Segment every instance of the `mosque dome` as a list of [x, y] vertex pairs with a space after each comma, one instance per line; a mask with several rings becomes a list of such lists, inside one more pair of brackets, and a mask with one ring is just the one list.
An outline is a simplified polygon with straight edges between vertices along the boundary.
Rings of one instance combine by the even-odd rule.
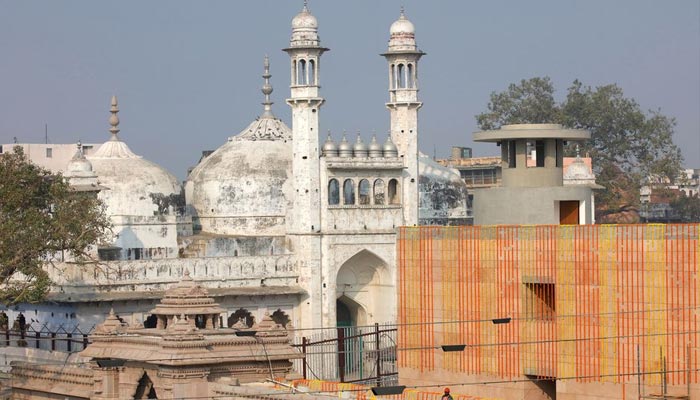
[[467, 219], [467, 205], [468, 193], [466, 184], [459, 174], [455, 169], [443, 166], [439, 164], [424, 154], [419, 153], [419, 219], [421, 225], [450, 225]]
[[323, 156], [330, 157], [337, 157], [338, 155], [338, 147], [332, 139], [330, 133], [331, 132], [329, 132], [326, 140], [322, 148]]
[[318, 22], [316, 18], [310, 13], [308, 9], [307, 4], [304, 4], [304, 7], [301, 12], [296, 15], [292, 20], [292, 29], [296, 30], [301, 29], [312, 29], [314, 30], [318, 28]]
[[402, 9], [399, 19], [394, 22], [390, 27], [390, 35], [407, 34], [415, 34], [415, 28], [412, 22], [406, 18], [404, 11]]
[[372, 138], [370, 145], [368, 147], [368, 156], [374, 158], [378, 158], [383, 156], [383, 152], [382, 147], [378, 142], [376, 138], [376, 135], [373, 135]]
[[65, 176], [71, 176], [94, 175], [92, 164], [85, 157], [82, 150], [82, 146], [79, 141], [78, 145], [78, 150], [69, 162], [66, 168]]
[[[111, 104], [110, 131], [112, 135], [110, 140], [101, 145], [89, 158], [92, 168], [98, 179], [99, 184], [105, 188], [98, 194], [107, 207], [107, 214], [111, 216], [151, 216], [169, 213], [169, 205], [176, 206], [180, 203], [181, 187], [176, 177], [161, 167], [134, 154], [124, 142], [117, 137], [119, 120], [117, 116], [118, 110], [117, 98], [113, 96]], [[69, 168], [87, 168], [86, 164], [76, 165]]]
[[573, 162], [566, 167], [563, 174], [563, 178], [566, 184], [571, 185], [577, 185], [598, 186], [595, 182], [595, 176], [590, 168], [583, 160], [580, 156], [578, 145], [576, 147], [576, 157]]
[[225, 235], [284, 235], [286, 211], [291, 200], [292, 140], [292, 130], [282, 121], [274, 116], [271, 109], [269, 77], [269, 62], [265, 59], [265, 85], [269, 90], [263, 90], [265, 98], [263, 114], [237, 135], [229, 138], [227, 142], [201, 161], [189, 174], [185, 188], [188, 213], [192, 215], [195, 225], [200, 227], [203, 232]]
[[398, 149], [391, 139], [391, 136], [389, 135], [384, 145], [383, 146], [384, 157], [398, 157]]
[[355, 157], [367, 157], [368, 155], [368, 149], [366, 145], [363, 141], [358, 131], [357, 139], [354, 145], [353, 146], [353, 152]]
[[348, 142], [345, 133], [344, 133], [341, 141], [338, 147], [338, 155], [341, 157], [352, 157], [353, 155], [353, 149], [352, 145]]

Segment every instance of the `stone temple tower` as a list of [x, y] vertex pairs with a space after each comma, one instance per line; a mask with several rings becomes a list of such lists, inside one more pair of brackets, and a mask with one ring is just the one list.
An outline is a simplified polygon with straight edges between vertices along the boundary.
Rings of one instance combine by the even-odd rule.
[[407, 19], [402, 8], [399, 19], [390, 26], [390, 38], [387, 52], [381, 55], [386, 58], [389, 68], [389, 101], [386, 105], [390, 112], [391, 138], [398, 148], [399, 156], [403, 158], [405, 167], [402, 188], [405, 224], [410, 226], [418, 224], [418, 178], [418, 109], [423, 105], [418, 99], [418, 84], [417, 73], [418, 61], [425, 53], [419, 50], [416, 45], [414, 25]]
[[319, 116], [324, 100], [320, 95], [320, 56], [329, 49], [320, 46], [317, 20], [309, 11], [305, 2], [303, 10], [292, 19], [292, 31], [289, 48], [284, 49], [290, 57], [291, 65], [291, 96], [286, 100], [292, 110], [292, 206], [287, 216], [287, 235], [296, 257], [296, 263], [300, 274], [299, 283], [309, 295], [300, 306], [302, 326], [321, 326], [323, 296], [322, 292], [321, 238], [319, 139]]

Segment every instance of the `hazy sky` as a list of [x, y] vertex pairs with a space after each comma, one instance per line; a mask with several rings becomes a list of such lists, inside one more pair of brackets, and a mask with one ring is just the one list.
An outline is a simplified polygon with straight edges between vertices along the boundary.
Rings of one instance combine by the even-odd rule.
[[[102, 142], [108, 139], [109, 96], [119, 96], [121, 137], [135, 152], [165, 167], [181, 179], [205, 149], [215, 149], [247, 126], [261, 111], [262, 60], [266, 53], [271, 57], [274, 112], [291, 126], [289, 107], [283, 101], [289, 94], [289, 61], [282, 49], [288, 45], [291, 18], [302, 8], [302, 1], [263, 0], [243, 1], [0, 1], [0, 143], [10, 143], [15, 135], [20, 142], [44, 142], [44, 123], [48, 123], [51, 143]], [[374, 129], [383, 141], [388, 127], [386, 62], [379, 54], [386, 50], [389, 26], [398, 16], [401, 3], [405, 5], [407, 17], [415, 24], [418, 46], [428, 54], [420, 61], [420, 147], [424, 153], [447, 157], [451, 145], [474, 146], [476, 155], [494, 155], [497, 149], [491, 145], [474, 145], [470, 135], [476, 130], [475, 115], [485, 110], [491, 92], [504, 90], [509, 83], [536, 76], [551, 76], [561, 99], [574, 78], [593, 86], [617, 83], [645, 109], [658, 109], [677, 120], [675, 141], [681, 146], [687, 167], [700, 167], [700, 3], [696, 0], [475, 1], [359, 0], [348, 1], [310, 0], [310, 9], [319, 21], [322, 44], [332, 50], [323, 56], [321, 74], [322, 94], [327, 100], [321, 114], [321, 132], [331, 129], [337, 139], [343, 130], [368, 137]]]

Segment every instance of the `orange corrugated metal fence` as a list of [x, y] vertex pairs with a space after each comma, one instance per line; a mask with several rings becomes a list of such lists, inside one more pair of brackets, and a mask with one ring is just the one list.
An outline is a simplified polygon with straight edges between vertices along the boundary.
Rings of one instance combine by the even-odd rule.
[[[574, 378], [581, 382], [597, 381], [624, 382], [634, 378], [638, 372], [657, 372], [666, 369], [669, 385], [685, 384], [688, 378], [694, 383], [698, 383], [699, 312], [699, 224], [661, 225], [510, 226], [460, 227], [405, 227], [400, 230], [397, 249], [399, 287], [399, 346], [407, 350], [398, 352], [399, 365], [422, 371], [444, 370], [472, 374], [487, 374], [510, 378], [525, 375], [547, 378]], [[434, 346], [461, 343], [468, 345], [464, 352], [440, 353]], [[492, 325], [490, 318], [512, 317], [510, 324]], [[644, 376], [645, 383], [655, 384], [661, 379], [659, 374]]]

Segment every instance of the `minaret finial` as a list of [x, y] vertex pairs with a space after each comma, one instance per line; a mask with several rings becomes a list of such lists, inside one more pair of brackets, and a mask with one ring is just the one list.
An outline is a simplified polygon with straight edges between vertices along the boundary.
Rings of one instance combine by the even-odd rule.
[[308, 12], [308, 0], [304, 0], [303, 5], [303, 10]]
[[575, 147], [576, 157], [578, 159], [580, 159], [580, 148], [578, 142]]
[[270, 99], [270, 95], [273, 91], [273, 88], [270, 83], [270, 79], [271, 75], [270, 72], [270, 68], [269, 57], [265, 54], [264, 63], [264, 72], [262, 76], [264, 79], [264, 84], [262, 87], [262, 93], [265, 95], [263, 104], [264, 106], [264, 111], [261, 117], [266, 118], [274, 118], [271, 110], [271, 106], [273, 103]]
[[110, 140], [114, 141], [118, 141], [119, 139], [117, 135], [121, 129], [118, 129], [119, 121], [118, 115], [117, 115], [119, 111], [117, 97], [112, 95], [111, 102], [111, 107], [110, 111], [112, 115], [110, 116], [109, 121], [111, 127], [109, 130], [112, 135]]
[[401, 5], [400, 10], [400, 18], [405, 19], [405, 10], [404, 5]]

